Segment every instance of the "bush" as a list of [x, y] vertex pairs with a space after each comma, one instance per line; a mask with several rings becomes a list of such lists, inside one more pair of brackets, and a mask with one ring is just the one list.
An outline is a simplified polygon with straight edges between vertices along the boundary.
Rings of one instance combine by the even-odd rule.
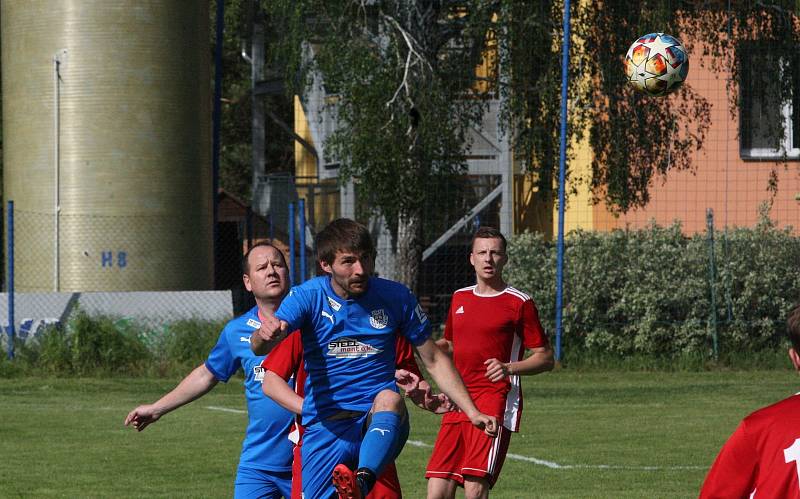
[[[763, 216], [757, 228], [716, 231], [713, 241], [705, 234], [684, 236], [679, 223], [665, 228], [654, 224], [640, 230], [617, 230], [607, 233], [574, 231], [565, 239], [563, 296], [562, 343], [573, 359], [578, 355], [607, 359], [635, 356], [670, 362], [677, 358], [685, 359], [685, 365], [700, 366], [713, 357], [713, 333], [715, 326], [719, 340], [720, 362], [741, 362], [741, 352], [763, 352], [769, 357], [785, 343], [784, 316], [800, 296], [800, 238], [792, 235], [791, 229], [777, 229]], [[555, 275], [556, 247], [538, 235], [522, 234], [509, 240], [510, 261], [506, 275], [511, 284], [530, 293], [536, 301], [544, 326], [555, 333]], [[711, 283], [710, 253], [713, 248], [715, 258], [714, 279]], [[715, 302], [712, 308], [712, 288], [715, 293]]]
[[205, 360], [217, 341], [221, 330], [227, 321], [185, 320], [166, 325], [161, 336], [162, 341], [157, 349], [157, 355], [159, 362], [159, 369], [161, 373], [175, 375], [186, 374]]
[[40, 334], [25, 341], [15, 339], [14, 361], [7, 361], [5, 352], [0, 364], [0, 376], [7, 377], [25, 374], [76, 375], [84, 376], [121, 374], [126, 376], [135, 375], [185, 375], [194, 367], [203, 362], [214, 345], [225, 321], [186, 320], [165, 325], [160, 331], [155, 331], [129, 320], [106, 316], [90, 316], [79, 309], [68, 321], [66, 327], [49, 327]]
[[69, 321], [73, 371], [77, 374], [85, 375], [98, 373], [107, 374], [123, 370], [130, 373], [140, 372], [146, 369], [151, 360], [151, 354], [134, 329], [127, 324], [120, 326], [113, 318], [106, 316], [91, 317], [83, 311], [79, 310]]

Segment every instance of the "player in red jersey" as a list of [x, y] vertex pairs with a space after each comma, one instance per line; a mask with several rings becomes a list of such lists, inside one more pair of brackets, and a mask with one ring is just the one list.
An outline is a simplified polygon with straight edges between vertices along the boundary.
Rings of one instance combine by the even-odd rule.
[[[426, 472], [428, 483], [428, 499], [454, 498], [457, 486], [463, 486], [466, 498], [485, 498], [496, 481], [504, 461], [510, 439], [510, 432], [518, 432], [522, 405], [522, 395], [519, 376], [536, 374], [551, 370], [554, 364], [552, 349], [539, 321], [537, 309], [530, 297], [506, 284], [501, 274], [507, 259], [505, 238], [497, 229], [482, 226], [473, 236], [469, 260], [476, 272], [476, 285], [458, 290], [453, 295], [445, 327], [444, 338], [436, 343], [453, 357], [455, 365], [477, 407], [485, 414], [498, 417], [499, 434], [494, 439], [479, 431], [474, 430], [465, 415], [458, 411], [445, 414]], [[530, 349], [531, 355], [524, 360], [524, 349]]]
[[[295, 443], [292, 476], [292, 486], [291, 499], [302, 499], [301, 470], [301, 451], [303, 429], [299, 415], [302, 411], [303, 391], [306, 375], [303, 363], [303, 349], [300, 334], [291, 334], [270, 352], [268, 357], [269, 361], [262, 363], [265, 373], [263, 385], [264, 393], [280, 405], [298, 415], [290, 439]], [[444, 394], [433, 394], [431, 387], [423, 378], [414, 357], [411, 345], [403, 336], [398, 336], [396, 343], [396, 357], [397, 365], [396, 378], [399, 386], [416, 405], [436, 413], [443, 413], [452, 410], [452, 404]], [[390, 463], [378, 478], [366, 499], [402, 499], [402, 492], [394, 463]], [[294, 392], [286, 383], [294, 375]]]
[[[723, 498], [800, 498], [800, 393], [752, 413], [743, 420], [722, 448], [707, 476], [700, 493], [700, 499]], [[791, 344], [788, 353], [795, 370], [800, 371], [800, 303], [788, 313], [787, 330]]]

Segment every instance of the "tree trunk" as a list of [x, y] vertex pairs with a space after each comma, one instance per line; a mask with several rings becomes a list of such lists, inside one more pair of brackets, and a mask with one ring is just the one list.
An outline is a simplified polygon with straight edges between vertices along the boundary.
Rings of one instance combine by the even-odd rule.
[[397, 253], [396, 270], [397, 280], [406, 285], [416, 294], [419, 280], [419, 273], [422, 261], [423, 246], [422, 241], [422, 227], [421, 212], [418, 208], [411, 211], [401, 213], [398, 219], [397, 240]]

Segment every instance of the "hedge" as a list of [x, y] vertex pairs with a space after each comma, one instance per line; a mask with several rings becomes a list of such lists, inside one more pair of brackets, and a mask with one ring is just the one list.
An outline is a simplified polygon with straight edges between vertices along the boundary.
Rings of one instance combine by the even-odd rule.
[[[714, 355], [714, 330], [718, 339], [718, 351], [722, 356], [774, 350], [785, 345], [785, 317], [790, 308], [800, 300], [800, 240], [790, 228], [778, 229], [765, 218], [754, 228], [736, 228], [709, 234], [684, 235], [680, 223], [665, 228], [654, 224], [640, 230], [616, 230], [609, 232], [573, 231], [565, 239], [563, 293], [562, 344], [564, 349], [585, 354], [637, 355], [658, 356], [695, 355], [706, 357]], [[510, 284], [531, 294], [536, 302], [544, 325], [551, 334], [555, 331], [556, 247], [539, 234], [525, 233], [509, 240], [509, 263], [505, 274]], [[715, 264], [711, 264], [711, 248]]]

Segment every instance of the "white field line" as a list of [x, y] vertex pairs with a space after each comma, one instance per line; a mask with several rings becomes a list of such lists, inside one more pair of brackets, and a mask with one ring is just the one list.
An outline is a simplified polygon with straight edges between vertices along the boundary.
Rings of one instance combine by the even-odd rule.
[[[562, 464], [533, 457], [530, 457], [517, 454], [508, 453], [506, 457], [508, 459], [533, 463], [534, 464], [544, 466], [551, 469], [567, 470], [574, 469], [598, 469], [621, 470], [646, 471], [685, 470], [704, 470], [708, 467], [700, 466], [635, 466], [613, 465], [590, 465], [582, 464], [572, 465]], [[405, 443], [418, 447], [431, 448], [434, 446], [421, 441], [409, 440]]]
[[[551, 461], [510, 453], [505, 456], [508, 459], [527, 462], [553, 469], [565, 470], [576, 469], [598, 469], [621, 470], [646, 471], [692, 470], [704, 470], [708, 467], [700, 466], [635, 466], [613, 465], [595, 465], [579, 464], [575, 465], [561, 464]], [[239, 414], [245, 414], [246, 410], [240, 410], [214, 406], [207, 406], [206, 409]], [[426, 448], [432, 448], [433, 445], [420, 441], [414, 440], [407, 440], [407, 444], [417, 447]]]
[[245, 410], [234, 409], [221, 407], [213, 406], [207, 406], [206, 409], [219, 411], [232, 413], [241, 414], [246, 414]]

